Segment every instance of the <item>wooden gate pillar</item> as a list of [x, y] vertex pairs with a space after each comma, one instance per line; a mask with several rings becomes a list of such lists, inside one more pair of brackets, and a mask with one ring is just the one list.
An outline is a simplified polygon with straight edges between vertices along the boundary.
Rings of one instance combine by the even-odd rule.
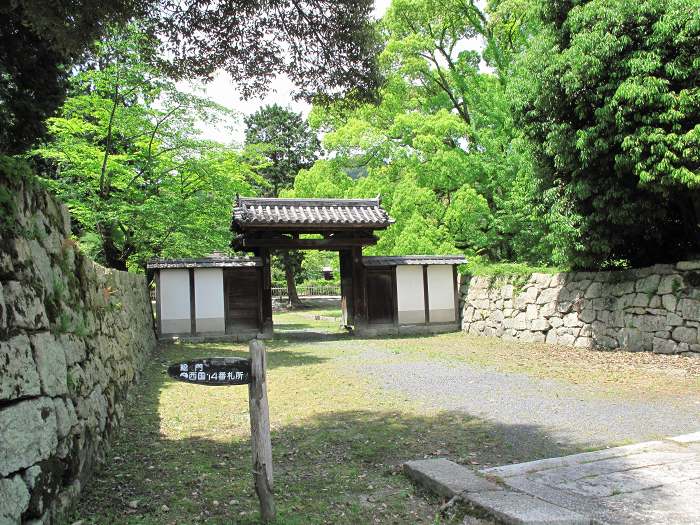
[[260, 256], [262, 263], [262, 274], [260, 296], [261, 303], [260, 307], [261, 315], [261, 331], [264, 337], [272, 337], [273, 333], [272, 302], [271, 262], [270, 249], [260, 248], [255, 255]]
[[352, 326], [354, 323], [353, 298], [354, 299], [352, 282], [353, 283], [353, 269], [352, 253], [350, 249], [339, 250], [340, 282], [341, 298], [342, 322], [343, 326]]
[[367, 327], [368, 321], [368, 312], [366, 288], [366, 274], [362, 259], [362, 247], [351, 248], [352, 276], [352, 297], [353, 325], [356, 332], [361, 332]]

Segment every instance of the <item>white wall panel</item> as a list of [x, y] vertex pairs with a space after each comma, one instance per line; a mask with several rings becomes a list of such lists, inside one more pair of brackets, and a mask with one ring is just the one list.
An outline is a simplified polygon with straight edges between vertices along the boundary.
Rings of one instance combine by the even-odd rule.
[[160, 304], [162, 320], [175, 319], [190, 319], [189, 273], [187, 269], [160, 270]]
[[398, 311], [399, 323], [408, 324], [425, 322], [424, 296], [423, 273], [423, 267], [416, 265], [398, 265], [396, 269]]
[[452, 265], [430, 265], [427, 270], [428, 280], [430, 322], [448, 322], [455, 321], [455, 311], [454, 278]]
[[197, 318], [224, 318], [223, 272], [221, 268], [200, 268], [195, 270], [195, 309]]
[[220, 268], [200, 268], [195, 270], [195, 302], [196, 324], [197, 332], [224, 332], [225, 328], [223, 279], [223, 270]]

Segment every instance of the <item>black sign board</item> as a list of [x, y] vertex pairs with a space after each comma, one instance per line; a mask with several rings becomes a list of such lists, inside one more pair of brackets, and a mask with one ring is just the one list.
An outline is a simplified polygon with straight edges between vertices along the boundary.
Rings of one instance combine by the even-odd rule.
[[242, 385], [251, 383], [251, 368], [249, 359], [226, 357], [211, 357], [169, 365], [168, 373], [172, 378], [189, 383], [215, 386]]

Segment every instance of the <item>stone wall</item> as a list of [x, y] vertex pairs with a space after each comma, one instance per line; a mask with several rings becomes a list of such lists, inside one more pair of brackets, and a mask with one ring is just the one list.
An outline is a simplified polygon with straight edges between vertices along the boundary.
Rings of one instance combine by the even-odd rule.
[[144, 276], [105, 269], [82, 255], [71, 239], [68, 212], [28, 176], [8, 175], [7, 166], [0, 165], [0, 357], [0, 524], [57, 522], [74, 501], [89, 478], [93, 467], [103, 459], [109, 436], [123, 417], [123, 403], [145, 360], [155, 344], [150, 306]]
[[671, 265], [658, 265], [648, 268], [609, 272], [580, 272], [549, 274], [535, 273], [528, 277], [466, 277], [461, 284], [462, 329], [471, 334], [589, 348], [622, 349], [672, 354], [677, 353], [700, 357], [698, 330], [700, 326], [700, 261], [686, 261]]

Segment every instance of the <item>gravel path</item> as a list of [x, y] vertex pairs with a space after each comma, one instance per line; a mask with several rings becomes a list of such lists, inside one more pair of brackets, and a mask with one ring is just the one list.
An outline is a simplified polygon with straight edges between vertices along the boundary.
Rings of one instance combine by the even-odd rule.
[[546, 433], [553, 442], [579, 447], [599, 447], [633, 441], [642, 441], [693, 432], [700, 430], [700, 398], [679, 398], [644, 399], [643, 393], [636, 399], [599, 394], [591, 387], [532, 377], [524, 374], [500, 372], [485, 368], [460, 364], [452, 366], [427, 360], [419, 363], [391, 364], [378, 364], [368, 368], [369, 377], [386, 389], [403, 393], [436, 408], [463, 412], [490, 420], [502, 426], [510, 441], [528, 449], [528, 442]]

